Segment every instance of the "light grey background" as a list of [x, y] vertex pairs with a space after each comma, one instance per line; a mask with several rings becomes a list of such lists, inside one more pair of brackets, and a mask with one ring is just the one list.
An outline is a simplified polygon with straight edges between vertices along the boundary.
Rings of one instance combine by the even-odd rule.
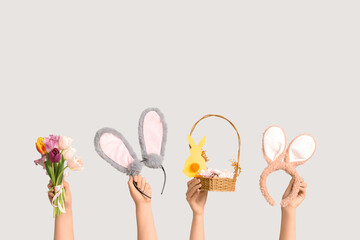
[[[318, 140], [318, 149], [313, 159], [297, 169], [308, 184], [307, 198], [297, 211], [297, 239], [359, 239], [359, 141], [359, 66], [360, 62], [359, 5], [357, 1], [123, 1], [4, 1], [0, 1], [1, 161], [1, 224], [0, 239], [51, 239], [53, 232], [52, 210], [47, 198], [46, 189], [48, 178], [32, 161], [39, 158], [34, 146], [35, 138], [52, 133], [70, 135], [75, 139], [74, 146], [85, 161], [85, 171], [72, 173], [67, 179], [70, 183], [73, 197], [74, 220], [76, 239], [136, 239], [136, 229], [134, 205], [128, 193], [126, 176], [113, 169], [97, 155], [93, 148], [93, 138], [96, 131], [103, 126], [114, 127], [124, 134], [139, 155], [140, 150], [137, 138], [137, 123], [142, 110], [150, 106], [160, 107], [168, 122], [169, 132], [165, 164], [169, 177], [164, 196], [160, 196], [162, 171], [145, 169], [143, 173], [153, 187], [153, 207], [159, 239], [188, 239], [192, 214], [185, 200], [186, 183], [189, 179], [182, 174], [183, 163], [189, 154], [186, 136], [194, 122], [207, 113], [218, 113], [228, 117], [236, 124], [243, 140], [241, 162], [243, 173], [238, 177], [236, 193], [210, 193], [206, 207], [206, 239], [278, 239], [280, 220], [280, 198], [291, 177], [282, 172], [275, 173], [268, 178], [269, 191], [277, 201], [276, 207], [270, 207], [259, 192], [258, 179], [266, 164], [261, 152], [261, 134], [270, 124], [282, 125], [290, 139], [303, 132], [310, 132]], [[195, 136], [197, 142], [205, 133], [208, 138], [206, 145], [211, 162], [208, 166], [222, 168], [229, 167], [227, 160], [236, 156], [236, 137], [231, 127], [221, 120], [213, 119], [201, 124]]]

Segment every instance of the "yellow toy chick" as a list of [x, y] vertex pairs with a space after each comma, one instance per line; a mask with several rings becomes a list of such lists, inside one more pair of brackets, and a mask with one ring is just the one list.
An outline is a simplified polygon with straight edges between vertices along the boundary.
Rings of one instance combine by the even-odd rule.
[[206, 170], [206, 164], [205, 160], [202, 156], [202, 149], [204, 145], [206, 140], [206, 136], [203, 137], [200, 141], [198, 145], [196, 145], [193, 139], [189, 134], [188, 136], [187, 136], [190, 147], [190, 155], [185, 162], [183, 172], [186, 176], [191, 177], [196, 177], [199, 171], [202, 169]]

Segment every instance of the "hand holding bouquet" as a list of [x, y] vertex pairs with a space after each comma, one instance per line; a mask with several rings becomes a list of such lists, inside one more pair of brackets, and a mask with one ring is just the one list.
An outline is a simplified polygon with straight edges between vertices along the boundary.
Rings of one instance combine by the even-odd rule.
[[52, 200], [52, 204], [54, 208], [54, 217], [66, 212], [65, 209], [65, 203], [66, 199], [65, 190], [62, 183], [64, 175], [64, 169], [69, 168], [72, 170], [81, 170], [83, 166], [83, 162], [81, 158], [74, 156], [76, 151], [75, 149], [71, 147], [73, 141], [72, 137], [51, 135], [45, 138], [39, 137], [35, 144], [38, 151], [41, 155], [40, 159], [34, 161], [36, 165], [41, 165], [46, 171], [54, 187], [48, 191], [54, 191], [55, 195]]

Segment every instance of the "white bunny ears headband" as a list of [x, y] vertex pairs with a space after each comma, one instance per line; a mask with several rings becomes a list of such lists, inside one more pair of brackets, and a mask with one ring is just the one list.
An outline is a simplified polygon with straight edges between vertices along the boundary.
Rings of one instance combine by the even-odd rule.
[[[164, 173], [164, 182], [162, 192], [163, 193], [166, 181], [166, 174], [162, 164], [164, 159], [164, 155], [167, 136], [167, 126], [163, 115], [159, 109], [155, 108], [149, 108], [144, 110], [140, 117], [138, 129], [139, 139], [142, 156], [142, 160], [138, 159], [135, 153], [130, 145], [121, 133], [111, 128], [103, 128], [97, 131], [94, 141], [95, 149], [100, 156], [101, 157], [119, 171], [132, 176], [138, 175], [141, 171], [143, 166], [144, 165], [150, 168], [161, 168]], [[133, 182], [138, 191], [149, 198], [151, 197], [142, 192], [137, 186], [135, 182]]]
[[293, 139], [286, 150], [286, 138], [284, 130], [277, 126], [271, 126], [263, 133], [263, 154], [265, 159], [268, 163], [268, 165], [264, 170], [260, 177], [260, 188], [263, 195], [270, 205], [274, 206], [275, 202], [268, 192], [266, 181], [269, 174], [278, 170], [283, 170], [293, 177], [295, 180], [292, 190], [288, 197], [282, 200], [281, 205], [285, 207], [297, 196], [300, 189], [300, 182], [301, 178], [296, 169], [296, 167], [303, 164], [312, 157], [316, 149], [316, 141], [310, 134], [299, 134], [294, 140]]

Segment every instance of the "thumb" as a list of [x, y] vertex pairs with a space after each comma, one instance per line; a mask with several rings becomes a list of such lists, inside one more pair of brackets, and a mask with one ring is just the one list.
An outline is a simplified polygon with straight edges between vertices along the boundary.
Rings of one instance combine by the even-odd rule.
[[293, 187], [294, 181], [295, 183], [295, 178], [294, 177], [290, 180], [289, 184], [284, 193], [284, 197], [285, 197], [290, 194], [291, 191]]
[[130, 189], [131, 187], [131, 190], [134, 186], [133, 185], [133, 176], [129, 175], [128, 185]]
[[65, 190], [65, 192], [68, 192], [69, 194], [70, 190], [69, 183], [67, 181], [63, 180], [62, 184], [63, 182], [63, 186]]

